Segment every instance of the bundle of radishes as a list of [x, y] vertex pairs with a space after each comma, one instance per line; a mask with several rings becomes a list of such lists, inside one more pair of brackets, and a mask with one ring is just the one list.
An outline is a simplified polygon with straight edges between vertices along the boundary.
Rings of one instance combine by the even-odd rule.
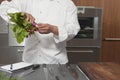
[[8, 14], [10, 17], [10, 21], [14, 23], [10, 25], [12, 26], [10, 26], [13, 32], [17, 42], [19, 43], [23, 42], [24, 38], [29, 36], [30, 35], [34, 33], [35, 30], [36, 32], [37, 28], [35, 27], [35, 23], [30, 23], [30, 22], [26, 20], [25, 13], [21, 12], [18, 12], [14, 13], [8, 13]]

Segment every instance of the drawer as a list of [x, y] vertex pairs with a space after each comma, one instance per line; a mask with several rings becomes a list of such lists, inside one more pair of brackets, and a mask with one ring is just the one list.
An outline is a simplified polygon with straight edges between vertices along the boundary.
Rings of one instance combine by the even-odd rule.
[[67, 51], [69, 62], [70, 63], [75, 64], [79, 62], [95, 62], [93, 61], [98, 62], [99, 61], [100, 55], [100, 48], [95, 48], [91, 47], [93, 48], [89, 47], [91, 48], [85, 47], [67, 47]]

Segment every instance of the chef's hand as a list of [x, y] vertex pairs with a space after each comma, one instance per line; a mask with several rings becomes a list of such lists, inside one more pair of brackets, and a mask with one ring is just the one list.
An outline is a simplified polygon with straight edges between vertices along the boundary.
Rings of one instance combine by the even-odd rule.
[[34, 23], [35, 22], [35, 18], [30, 14], [29, 13], [25, 13], [26, 20], [32, 23]]
[[39, 23], [39, 25], [38, 23], [36, 27], [38, 28], [38, 32], [42, 34], [45, 34], [52, 33], [56, 35], [58, 35], [58, 30], [57, 26], [52, 25], [48, 24]]

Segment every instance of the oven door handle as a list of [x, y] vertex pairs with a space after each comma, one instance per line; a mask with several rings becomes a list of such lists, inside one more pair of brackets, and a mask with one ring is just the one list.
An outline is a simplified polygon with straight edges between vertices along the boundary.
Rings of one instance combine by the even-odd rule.
[[74, 53], [72, 52], [77, 53], [94, 53], [94, 51], [92, 50], [73, 50], [71, 51], [66, 51], [69, 53]]

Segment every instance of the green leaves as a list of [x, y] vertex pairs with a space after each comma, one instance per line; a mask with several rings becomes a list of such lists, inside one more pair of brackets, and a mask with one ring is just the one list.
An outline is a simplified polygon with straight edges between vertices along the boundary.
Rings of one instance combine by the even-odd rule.
[[35, 27], [36, 26], [31, 25], [33, 24], [31, 23], [25, 19], [25, 13], [21, 12], [17, 12], [15, 13], [8, 13], [8, 14], [10, 17], [10, 21], [14, 23], [13, 25], [12, 23], [11, 27], [10, 25], [12, 32], [13, 30], [14, 36], [15, 37], [17, 42], [19, 43], [23, 42], [24, 38], [30, 36], [28, 35], [32, 33], [33, 35]]
[[10, 26], [14, 34], [14, 36], [16, 39], [18, 43], [19, 43], [23, 42], [24, 38], [28, 36], [29, 34], [29, 32], [28, 32], [23, 28], [20, 26], [16, 24], [13, 24]]

